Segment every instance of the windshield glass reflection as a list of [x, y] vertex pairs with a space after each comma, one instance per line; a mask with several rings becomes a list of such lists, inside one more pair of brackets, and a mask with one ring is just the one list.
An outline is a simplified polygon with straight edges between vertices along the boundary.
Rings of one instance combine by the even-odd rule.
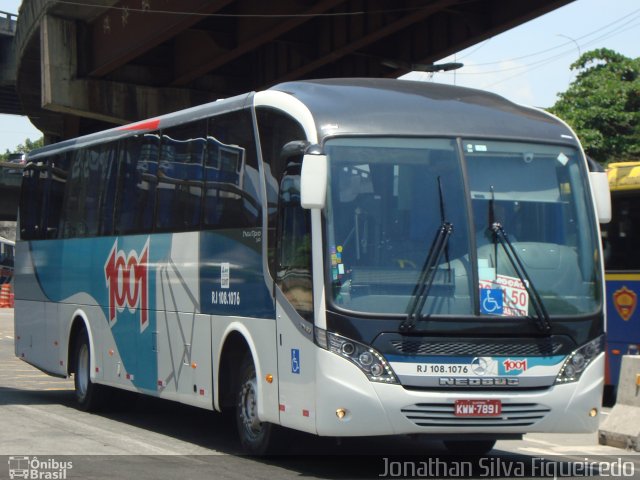
[[330, 183], [326, 213], [328, 224], [328, 241], [332, 294], [335, 304], [347, 310], [381, 313], [407, 313], [434, 237], [443, 222], [443, 215], [453, 228], [435, 271], [422, 314], [471, 314], [473, 310], [468, 255], [470, 242], [462, 175], [455, 141], [447, 139], [337, 139], [327, 142], [326, 149], [330, 162]]
[[[522, 281], [532, 282], [548, 315], [578, 315], [592, 313], [600, 307], [601, 297], [596, 267], [598, 249], [583, 169], [578, 151], [570, 147], [498, 141], [462, 141], [462, 159], [454, 139], [376, 138], [336, 138], [324, 145], [331, 165], [326, 213], [327, 226], [327, 266], [329, 270], [331, 303], [341, 309], [354, 312], [411, 315], [418, 319], [433, 315], [481, 315], [540, 318], [530, 299], [532, 289]], [[436, 234], [444, 222], [452, 225], [452, 231], [436, 263], [426, 298], [419, 311], [412, 311], [424, 267]], [[527, 275], [517, 273], [490, 226], [499, 221]]]

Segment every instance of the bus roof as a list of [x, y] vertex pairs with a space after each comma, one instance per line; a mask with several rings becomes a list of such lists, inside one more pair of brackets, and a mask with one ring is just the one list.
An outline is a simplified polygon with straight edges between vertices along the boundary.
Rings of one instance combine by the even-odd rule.
[[634, 162], [622, 162], [612, 163], [608, 165], [607, 173], [611, 191], [637, 190], [640, 189], [640, 161], [636, 161]]
[[196, 106], [175, 112], [102, 131], [48, 145], [32, 151], [27, 154], [27, 161], [37, 160], [38, 158], [71, 150], [121, 139], [132, 136], [152, 132], [184, 123], [203, 119], [210, 116], [240, 109], [249, 105], [254, 92], [249, 93]]
[[[433, 136], [465, 136], [469, 138], [499, 138], [577, 144], [573, 132], [562, 122], [544, 111], [515, 104], [498, 95], [478, 90], [434, 83], [392, 79], [347, 78], [298, 81], [283, 83], [270, 88], [294, 96], [308, 108], [316, 122], [319, 139], [326, 138], [329, 134]], [[166, 128], [251, 105], [254, 92], [245, 94], [99, 132], [43, 147], [28, 154], [29, 161], [40, 157]], [[337, 125], [338, 129], [326, 129], [327, 125]]]
[[441, 136], [461, 136], [469, 138], [500, 138], [576, 144], [573, 132], [562, 122], [553, 116], [541, 110], [515, 104], [496, 94], [473, 89], [435, 83], [393, 79], [351, 78], [298, 81], [275, 85], [272, 89], [291, 94], [307, 106], [314, 118], [318, 129], [318, 138], [337, 134]]

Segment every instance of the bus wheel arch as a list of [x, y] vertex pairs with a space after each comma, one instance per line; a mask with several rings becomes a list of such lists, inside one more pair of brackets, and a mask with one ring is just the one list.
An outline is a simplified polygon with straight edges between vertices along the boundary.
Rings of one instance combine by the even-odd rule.
[[221, 353], [218, 374], [219, 381], [218, 386], [219, 404], [222, 411], [233, 412], [241, 446], [246, 453], [254, 455], [264, 455], [276, 452], [281, 447], [283, 436], [278, 426], [267, 422], [261, 422], [258, 417], [258, 403], [259, 399], [258, 378], [258, 369], [255, 359], [255, 354], [248, 340], [240, 331], [234, 330], [225, 339]]
[[76, 312], [73, 317], [68, 337], [67, 360], [67, 375], [75, 374], [77, 367], [76, 362], [77, 360], [76, 355], [77, 343], [82, 336], [86, 335], [89, 340], [89, 345], [90, 351], [94, 351], [92, 343], [87, 318], [80, 312]]
[[244, 358], [248, 355], [253, 357], [249, 343], [245, 337], [241, 332], [234, 330], [229, 333], [224, 340], [221, 351], [218, 369], [218, 403], [221, 411], [235, 407], [235, 398], [234, 394], [237, 390], [238, 376]]
[[94, 411], [99, 409], [102, 392], [100, 386], [94, 383], [91, 378], [91, 367], [93, 363], [91, 359], [94, 351], [92, 339], [86, 317], [76, 311], [69, 334], [68, 351], [68, 374], [73, 373], [74, 379], [74, 386], [76, 402], [78, 408], [84, 411]]

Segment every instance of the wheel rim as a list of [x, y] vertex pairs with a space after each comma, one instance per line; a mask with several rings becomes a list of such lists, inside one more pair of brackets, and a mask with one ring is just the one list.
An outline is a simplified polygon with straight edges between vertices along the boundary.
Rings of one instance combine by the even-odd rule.
[[242, 387], [240, 396], [239, 407], [240, 418], [242, 423], [243, 429], [247, 437], [251, 439], [256, 439], [262, 434], [263, 426], [258, 417], [257, 412], [257, 387], [255, 378], [245, 381]]
[[77, 375], [77, 380], [76, 384], [78, 397], [81, 399], [85, 398], [87, 392], [89, 380], [89, 351], [87, 345], [83, 343], [80, 347], [78, 355], [77, 368], [76, 377]]

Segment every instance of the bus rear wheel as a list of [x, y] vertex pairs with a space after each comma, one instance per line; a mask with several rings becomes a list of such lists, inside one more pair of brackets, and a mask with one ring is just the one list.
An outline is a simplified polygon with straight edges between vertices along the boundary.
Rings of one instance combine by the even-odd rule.
[[451, 440], [443, 441], [446, 448], [450, 453], [458, 455], [483, 455], [489, 453], [494, 447], [496, 443], [496, 440]]
[[274, 433], [278, 426], [265, 422], [261, 422], [258, 417], [258, 394], [256, 372], [252, 357], [248, 354], [242, 363], [236, 395], [236, 424], [242, 449], [247, 453], [253, 455], [263, 455], [274, 453]]
[[74, 357], [75, 363], [74, 383], [76, 402], [79, 408], [84, 411], [92, 411], [98, 409], [100, 397], [99, 386], [91, 382], [91, 374], [90, 365], [91, 351], [88, 336], [86, 331], [81, 334], [76, 343], [75, 353]]

